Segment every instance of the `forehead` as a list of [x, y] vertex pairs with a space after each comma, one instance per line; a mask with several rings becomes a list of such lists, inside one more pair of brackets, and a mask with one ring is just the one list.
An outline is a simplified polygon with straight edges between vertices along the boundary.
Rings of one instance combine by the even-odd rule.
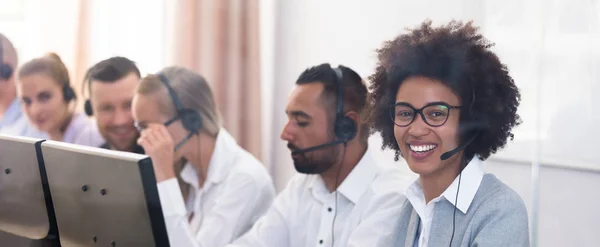
[[135, 94], [133, 98], [133, 108], [132, 110], [134, 119], [139, 122], [165, 122], [167, 117], [162, 114], [159, 108], [159, 96], [156, 92], [148, 95]]
[[396, 102], [406, 102], [417, 108], [422, 107], [431, 102], [444, 102], [453, 105], [460, 105], [460, 98], [447, 86], [437, 80], [424, 77], [409, 77], [403, 81], [396, 94]]
[[322, 94], [325, 86], [321, 83], [310, 83], [308, 84], [296, 85], [290, 94], [287, 106], [285, 111], [303, 111], [309, 114], [315, 114], [318, 112], [324, 112]]
[[36, 93], [43, 91], [50, 91], [58, 89], [58, 84], [52, 79], [50, 77], [40, 73], [37, 74], [34, 74], [26, 76], [20, 79], [20, 82], [18, 83], [20, 91], [24, 94]]

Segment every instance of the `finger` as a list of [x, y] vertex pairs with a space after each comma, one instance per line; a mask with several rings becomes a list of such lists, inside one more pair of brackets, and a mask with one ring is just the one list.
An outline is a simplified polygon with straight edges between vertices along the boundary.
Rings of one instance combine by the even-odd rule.
[[159, 135], [161, 139], [170, 144], [172, 143], [172, 139], [171, 135], [168, 131], [166, 127], [162, 126], [162, 128], [157, 128], [156, 131], [157, 135]]
[[148, 128], [146, 131], [146, 138], [151, 142], [154, 144], [156, 144], [160, 141], [159, 137], [158, 137], [155, 129]]
[[147, 135], [143, 135], [138, 138], [138, 144], [143, 147], [143, 148], [148, 150], [149, 149], [154, 145], [151, 144], [153, 143], [148, 140]]
[[171, 134], [170, 134], [165, 126], [160, 124], [150, 124], [148, 127], [152, 129], [152, 132], [155, 138], [156, 137], [162, 144], [164, 141], [164, 144], [172, 145], [172, 139]]

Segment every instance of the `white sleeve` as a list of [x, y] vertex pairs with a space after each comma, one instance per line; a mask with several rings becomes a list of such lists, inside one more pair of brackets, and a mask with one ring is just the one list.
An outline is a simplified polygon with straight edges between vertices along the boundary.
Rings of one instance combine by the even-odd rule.
[[397, 170], [386, 170], [373, 184], [371, 188], [374, 194], [367, 205], [364, 215], [359, 224], [351, 231], [346, 247], [359, 247], [363, 246], [384, 247], [390, 246], [391, 236], [394, 236], [395, 225], [402, 210], [402, 206], [406, 200], [403, 190], [415, 179], [413, 177]]
[[[294, 187], [288, 185], [277, 197], [268, 212], [256, 222], [252, 228], [247, 233], [226, 247], [275, 247], [290, 246], [290, 240], [289, 235], [290, 231], [289, 218], [292, 209], [289, 207], [295, 203], [293, 199], [294, 197], [291, 187]], [[305, 229], [297, 229], [301, 231]]]
[[180, 247], [221, 247], [231, 242], [249, 229], [256, 218], [269, 207], [275, 194], [265, 181], [257, 181], [249, 176], [239, 176], [235, 179], [228, 182], [215, 202], [214, 210], [205, 213], [202, 224], [196, 233], [191, 232], [187, 217], [184, 201], [180, 191], [179, 185], [176, 179], [172, 179], [159, 183], [159, 193], [169, 239], [170, 245]]

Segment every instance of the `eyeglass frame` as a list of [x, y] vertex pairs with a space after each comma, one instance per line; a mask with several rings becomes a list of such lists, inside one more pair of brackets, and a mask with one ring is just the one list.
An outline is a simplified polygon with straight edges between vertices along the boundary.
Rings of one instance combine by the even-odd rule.
[[[179, 116], [176, 116], [172, 118], [163, 123], [164, 126], [167, 127], [176, 121], [179, 120]], [[142, 128], [137, 121], [134, 122], [134, 126], [138, 131], [140, 133], [146, 128]]]
[[[415, 120], [418, 113], [424, 122], [428, 125], [432, 127], [439, 127], [445, 124], [450, 117], [450, 113], [452, 109], [461, 109], [463, 106], [453, 106], [447, 103], [443, 102], [432, 102], [427, 104], [421, 108], [417, 109], [410, 104], [406, 102], [398, 102], [389, 106], [389, 111], [392, 123], [397, 126], [402, 127], [407, 127], [412, 124]], [[433, 125], [428, 122], [423, 112], [424, 109], [431, 106], [437, 106], [443, 106], [449, 108], [448, 113], [445, 120], [441, 124], [437, 125]], [[395, 110], [396, 106], [400, 106], [399, 105], [407, 107], [413, 110], [414, 114], [411, 121], [405, 125], [400, 125], [395, 122], [395, 114], [396, 116]]]

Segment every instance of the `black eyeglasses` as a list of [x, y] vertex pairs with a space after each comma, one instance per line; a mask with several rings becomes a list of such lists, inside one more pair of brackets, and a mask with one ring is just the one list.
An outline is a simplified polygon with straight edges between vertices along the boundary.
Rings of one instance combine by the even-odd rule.
[[[163, 125], [167, 127], [171, 124], [179, 119], [179, 118], [180, 117], [176, 116], [163, 123]], [[134, 123], [134, 127], [141, 133], [147, 126], [141, 126], [136, 120]]]
[[452, 106], [446, 103], [442, 102], [436, 102], [430, 103], [420, 109], [416, 109], [411, 105], [404, 102], [400, 102], [395, 104], [390, 107], [390, 115], [392, 120], [394, 124], [401, 127], [405, 127], [411, 124], [415, 119], [416, 114], [420, 114], [425, 123], [433, 127], [438, 127], [442, 125], [447, 121], [450, 114], [450, 109], [458, 109], [462, 107], [458, 106]]

